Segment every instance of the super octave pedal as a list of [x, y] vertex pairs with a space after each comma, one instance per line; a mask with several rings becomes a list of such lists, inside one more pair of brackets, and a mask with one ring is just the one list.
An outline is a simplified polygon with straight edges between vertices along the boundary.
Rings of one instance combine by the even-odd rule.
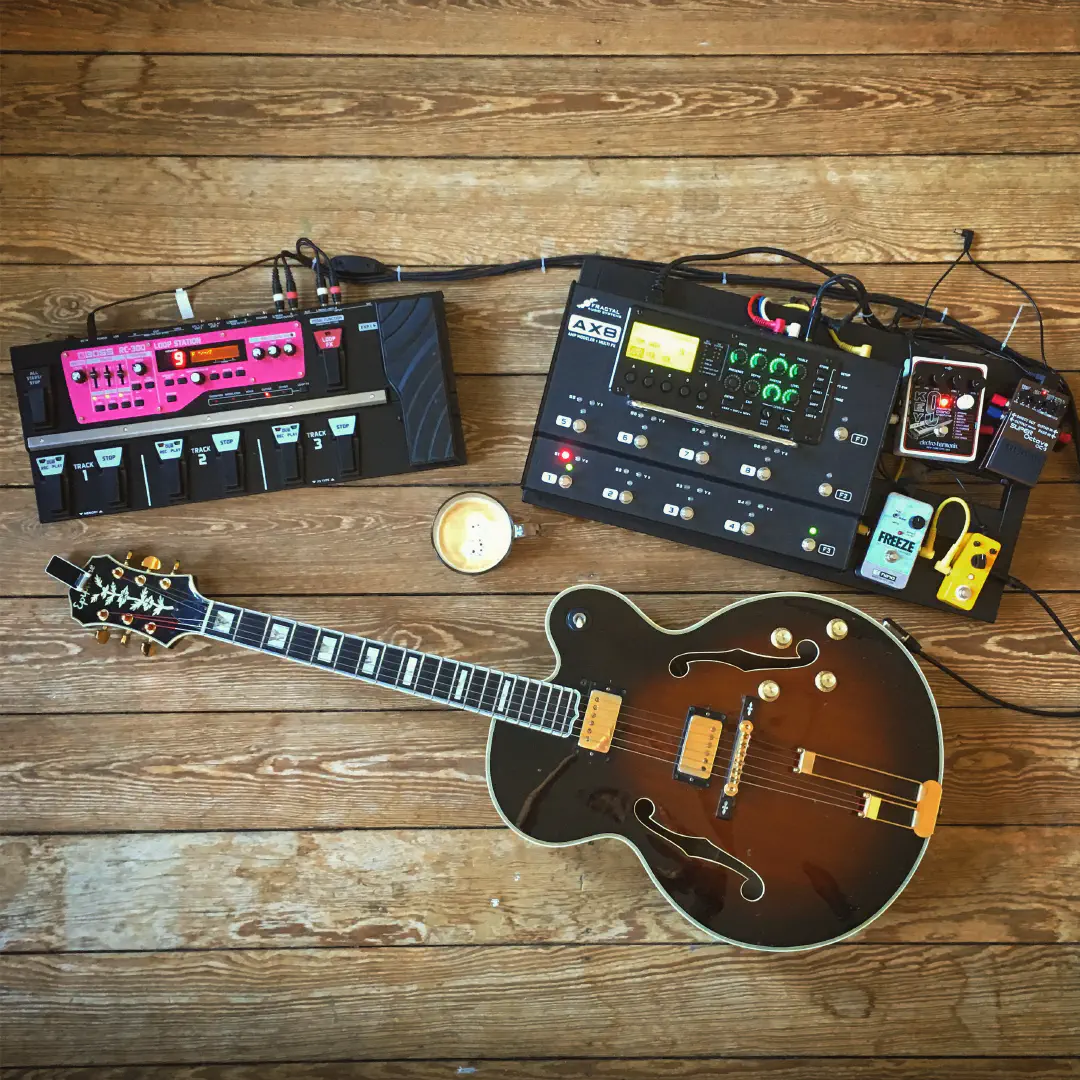
[[12, 348], [11, 357], [41, 521], [51, 521], [342, 481], [465, 462], [441, 293], [425, 294], [276, 315], [266, 313], [164, 329], [104, 336], [96, 340], [44, 343]]

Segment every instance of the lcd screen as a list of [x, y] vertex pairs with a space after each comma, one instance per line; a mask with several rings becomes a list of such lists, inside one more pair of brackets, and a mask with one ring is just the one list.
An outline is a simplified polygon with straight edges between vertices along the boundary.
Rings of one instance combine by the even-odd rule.
[[692, 371], [700, 342], [700, 338], [641, 322], [634, 322], [631, 327], [625, 355], [630, 359], [687, 373]]

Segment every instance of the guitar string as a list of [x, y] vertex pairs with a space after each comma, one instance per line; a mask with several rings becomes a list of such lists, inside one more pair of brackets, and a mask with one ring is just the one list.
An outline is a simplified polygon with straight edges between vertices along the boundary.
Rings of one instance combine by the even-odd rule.
[[[247, 635], [241, 635], [242, 624], [242, 620], [245, 609], [238, 609], [240, 617], [236, 630], [232, 637], [233, 642], [241, 638], [240, 643], [252, 647], [261, 649], [265, 638], [267, 626], [273, 617], [260, 612], [254, 612], [258, 617], [265, 620], [262, 632], [258, 636], [258, 643], [253, 636], [247, 640], [242, 639]], [[827, 783], [835, 783], [858, 788], [860, 786], [851, 783], [837, 780], [833, 778], [819, 776], [815, 777], [810, 774], [802, 776], [802, 782], [807, 785], [808, 789], [821, 792], [829, 791], [833, 794], [840, 794], [831, 789], [820, 787], [815, 784], [809, 784], [807, 783], [811, 778], [818, 781], [823, 781]], [[755, 761], [754, 766], [762, 771], [757, 774], [760, 779], [767, 776], [774, 777], [778, 777], [790, 782], [794, 774], [789, 775], [787, 771], [787, 761], [783, 762], [785, 769], [783, 773], [772, 770], [766, 769], [761, 762]], [[764, 760], [770, 760], [779, 764], [781, 760], [774, 755], [762, 754], [757, 748], [762, 745], [768, 746], [769, 744], [759, 740], [757, 744], [753, 748], [756, 752], [755, 757]], [[675, 738], [675, 746], [677, 747], [681, 737], [682, 732], [677, 729], [669, 727], [660, 728], [653, 724], [654, 730], [662, 731]], [[172, 624], [177, 627], [181, 627], [181, 619], [163, 615], [157, 616], [157, 621], [164, 624]], [[422, 682], [418, 679], [415, 687], [419, 692], [424, 693], [428, 696], [434, 696], [429, 692], [433, 691], [436, 685], [438, 676], [436, 674], [436, 678], [432, 679], [431, 684], [426, 690], [420, 688]], [[510, 676], [515, 679], [520, 678], [532, 683], [537, 684], [558, 687], [560, 684], [551, 683], [546, 680], [534, 679], [530, 677], [520, 676]], [[613, 745], [618, 745], [620, 749], [632, 750], [629, 739], [624, 738], [613, 740]], [[640, 717], [644, 717], [649, 715], [656, 716], [660, 716], [663, 714], [653, 713], [650, 714], [643, 710], [626, 709], [625, 711], [628, 716], [636, 714]], [[652, 749], [664, 749], [650, 744], [647, 737], [644, 742], [640, 741], [642, 736], [638, 735], [639, 745], [645, 745]], [[678, 758], [668, 758], [654, 758], [666, 764], [677, 762]], [[391, 646], [402, 651], [403, 655], [407, 655], [408, 651], [415, 651], [419, 652], [419, 650], [410, 650], [402, 646]], [[483, 690], [480, 696], [474, 707], [479, 711], [482, 711], [481, 706], [483, 695]], [[187, 602], [178, 597], [178, 603], [193, 607], [198, 611], [198, 606]], [[778, 748], [783, 750], [785, 754], [797, 753], [794, 748]], [[899, 796], [895, 796], [890, 793], [880, 793], [891, 799], [901, 799], [904, 797]], [[711, 774], [713, 776], [719, 775], [722, 772], [726, 773], [726, 770], [718, 770], [714, 769]], [[469, 708], [468, 693], [467, 693], [463, 703]], [[334, 631], [335, 636], [346, 637], [342, 632]], [[320, 628], [312, 625], [311, 629], [315, 630], [318, 635]], [[327, 670], [340, 670], [333, 666], [327, 668]], [[425, 659], [432, 654], [421, 653]], [[735, 741], [734, 736], [732, 738], [732, 748], [734, 747]], [[538, 697], [534, 699], [533, 709], [535, 707]], [[203, 620], [199, 619], [199, 627], [201, 628]], [[783, 790], [791, 791], [790, 787], [785, 787]], [[440, 660], [440, 666], [443, 661], [440, 657], [434, 657]], [[151, 618], [147, 617], [146, 622], [153, 621]], [[477, 665], [468, 665], [475, 668]], [[195, 629], [192, 625], [189, 629]], [[525, 696], [529, 692], [526, 689]], [[541, 726], [538, 730], [544, 730]], [[523, 701], [526, 699], [523, 694]], [[548, 706], [545, 705], [545, 712]], [[676, 719], [674, 716], [669, 719]], [[380, 641], [379, 645], [384, 645]], [[500, 676], [504, 673], [499, 672]], [[137, 584], [135, 581], [131, 584]], [[293, 620], [289, 620], [295, 624]], [[450, 662], [459, 663], [455, 661]]]

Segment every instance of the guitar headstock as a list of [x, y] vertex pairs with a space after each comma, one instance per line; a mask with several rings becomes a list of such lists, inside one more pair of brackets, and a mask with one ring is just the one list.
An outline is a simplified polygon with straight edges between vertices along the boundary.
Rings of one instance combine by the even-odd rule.
[[109, 555], [95, 555], [81, 568], [60, 558], [51, 559], [46, 572], [68, 585], [71, 616], [97, 635], [99, 642], [107, 642], [111, 629], [122, 632], [121, 642], [125, 645], [132, 632], [144, 638], [142, 649], [149, 656], [155, 643], [170, 649], [184, 635], [202, 630], [210, 602], [198, 592], [191, 575], [178, 573], [178, 562], [168, 574], [161, 572], [161, 560], [154, 556], [144, 557], [139, 565], [132, 565], [133, 554], [129, 552], [123, 561]]

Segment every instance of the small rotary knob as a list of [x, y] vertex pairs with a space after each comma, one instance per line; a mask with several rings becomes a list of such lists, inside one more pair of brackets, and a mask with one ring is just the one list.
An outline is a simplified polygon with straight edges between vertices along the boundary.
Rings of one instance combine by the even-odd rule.
[[86, 372], [80, 369], [72, 371], [71, 376], [72, 383], [81, 384], [85, 382], [87, 378]]
[[190, 374], [190, 383], [198, 385], [204, 383], [206, 380], [206, 376], [203, 372], [195, 371]]
[[147, 364], [141, 361], [136, 361], [131, 366], [132, 373], [137, 376], [145, 376], [148, 372], [148, 368]]
[[776, 403], [780, 401], [782, 394], [780, 386], [774, 383], [766, 384], [762, 392], [762, 398], [767, 402], [772, 403]]
[[771, 360], [769, 364], [769, 373], [773, 375], [782, 376], [788, 374], [788, 362], [782, 358], [777, 357]]
[[295, 355], [296, 351], [296, 347], [291, 341], [283, 344], [281, 348], [284, 355], [289, 356]]
[[263, 359], [266, 354], [264, 348], [255, 345], [251, 350], [251, 355], [252, 359], [257, 361]]
[[274, 358], [280, 354], [280, 350], [279, 346], [275, 345], [269, 345], [266, 349], [266, 353], [269, 357]]

